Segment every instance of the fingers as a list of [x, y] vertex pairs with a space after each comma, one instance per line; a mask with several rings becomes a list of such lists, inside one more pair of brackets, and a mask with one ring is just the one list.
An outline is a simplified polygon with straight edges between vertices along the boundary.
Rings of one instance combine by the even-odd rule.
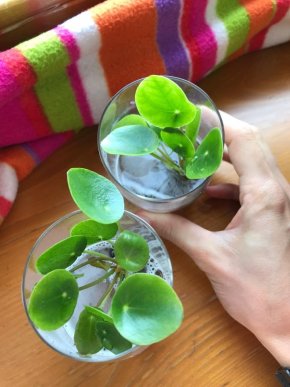
[[288, 190], [288, 183], [278, 167], [274, 157], [266, 142], [263, 139], [256, 128], [240, 120], [239, 120], [224, 112], [220, 112], [225, 128], [225, 142], [228, 148], [228, 154], [225, 152], [224, 160], [231, 161], [235, 169], [239, 176], [245, 178], [246, 182], [254, 179], [262, 182], [269, 178], [276, 178], [277, 180], [285, 190]]
[[180, 216], [173, 214], [158, 214], [141, 211], [137, 214], [150, 223], [160, 236], [172, 242], [186, 252], [195, 262], [199, 266], [201, 270], [207, 271], [211, 261], [213, 260], [217, 253], [217, 238], [215, 234], [203, 228]]
[[223, 199], [239, 201], [239, 188], [236, 184], [220, 184], [208, 186], [206, 188], [206, 192], [210, 197]]
[[229, 156], [234, 167], [239, 176], [249, 179], [258, 179], [263, 180], [271, 175], [271, 171], [263, 150], [262, 141], [256, 128], [227, 114], [228, 113], [220, 112], [224, 123], [225, 131], [225, 141], [228, 148]]

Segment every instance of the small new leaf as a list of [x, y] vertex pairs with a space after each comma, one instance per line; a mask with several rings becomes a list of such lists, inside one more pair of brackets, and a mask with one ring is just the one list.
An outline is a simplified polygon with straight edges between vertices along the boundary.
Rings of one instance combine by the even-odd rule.
[[96, 327], [98, 335], [101, 339], [103, 346], [107, 349], [113, 353], [117, 355], [118, 354], [128, 350], [132, 347], [132, 343], [126, 339], [122, 336], [120, 334], [112, 323], [104, 322], [97, 322]]
[[195, 150], [193, 145], [189, 138], [183, 133], [179, 129], [171, 128], [166, 128], [161, 131], [161, 137], [164, 143], [183, 158], [185, 159], [189, 158], [193, 158]]
[[102, 341], [97, 331], [97, 325], [98, 321], [94, 315], [90, 313], [89, 314], [85, 308], [80, 314], [79, 319], [76, 326], [74, 337], [74, 341], [76, 346], [79, 353], [83, 355], [87, 355], [94, 354], [100, 351], [103, 347]]
[[85, 220], [73, 226], [70, 232], [71, 236], [78, 235], [84, 236], [87, 240], [87, 243], [90, 244], [95, 243], [102, 240], [107, 240], [113, 238], [116, 234], [118, 230], [118, 226], [117, 223], [108, 224], [104, 224], [97, 222], [93, 220]]
[[95, 318], [99, 321], [105, 321], [111, 323], [113, 323], [113, 321], [111, 317], [100, 309], [95, 307], [89, 306], [85, 306], [86, 311], [89, 313], [90, 313], [95, 316]]
[[192, 160], [188, 161], [186, 165], [186, 177], [189, 179], [197, 179], [206, 178], [213, 174], [217, 169], [222, 161], [223, 149], [223, 143], [221, 133], [218, 128], [213, 128], [206, 136], [201, 143], [198, 148]]
[[58, 269], [64, 269], [73, 264], [76, 259], [81, 255], [85, 248], [87, 244], [87, 239], [83, 236], [73, 236], [63, 240], [52, 246], [39, 256], [37, 260], [35, 265], [38, 272], [42, 274], [46, 274], [53, 270]]
[[149, 248], [147, 243], [145, 239], [140, 235], [130, 231], [126, 230], [121, 233], [115, 243], [114, 249], [115, 253], [115, 257], [118, 264], [124, 269], [133, 272], [139, 271], [144, 268], [148, 261], [149, 257]]

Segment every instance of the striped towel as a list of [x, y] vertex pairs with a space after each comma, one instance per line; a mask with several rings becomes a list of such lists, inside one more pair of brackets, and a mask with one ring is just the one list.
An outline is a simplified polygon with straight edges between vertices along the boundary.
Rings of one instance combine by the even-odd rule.
[[248, 52], [284, 42], [290, 39], [290, 0], [108, 0], [65, 22], [54, 29], [0, 54], [0, 223], [8, 213], [15, 198], [19, 181], [29, 174], [35, 166], [72, 137], [73, 133], [83, 127], [97, 123], [108, 99], [124, 85], [138, 78], [152, 74], [169, 74], [196, 81], [224, 62]]

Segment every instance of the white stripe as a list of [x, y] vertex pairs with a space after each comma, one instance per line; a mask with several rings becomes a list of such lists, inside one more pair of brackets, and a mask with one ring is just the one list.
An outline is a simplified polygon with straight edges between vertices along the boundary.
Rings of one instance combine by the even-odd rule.
[[215, 67], [225, 59], [229, 43], [227, 30], [222, 20], [218, 16], [216, 11], [217, 5], [218, 0], [209, 0], [207, 6], [205, 16], [206, 14], [206, 21], [209, 26], [214, 34], [217, 42], [217, 53]]
[[270, 28], [268, 32], [264, 41], [263, 47], [267, 47], [279, 44], [287, 41], [290, 40], [290, 7], [288, 11], [281, 21], [271, 27]]
[[77, 66], [92, 114], [95, 123], [99, 122], [102, 113], [109, 99], [109, 92], [104, 72], [101, 63], [100, 64], [99, 52], [101, 45], [101, 36], [98, 28], [96, 24], [89, 13], [86, 11], [62, 24], [62, 26], [71, 32], [74, 36], [80, 51], [80, 58], [77, 62]]
[[13, 202], [16, 196], [18, 185], [18, 181], [17, 176], [15, 171], [11, 166], [6, 163], [2, 162], [0, 162], [0, 196], [2, 196], [6, 199], [12, 202]]

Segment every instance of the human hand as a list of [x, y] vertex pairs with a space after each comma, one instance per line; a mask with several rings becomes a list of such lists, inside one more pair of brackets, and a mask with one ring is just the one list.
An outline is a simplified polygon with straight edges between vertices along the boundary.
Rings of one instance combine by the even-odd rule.
[[207, 275], [220, 301], [226, 310], [233, 318], [253, 332], [260, 341], [273, 355], [282, 366], [290, 366], [290, 189], [288, 183], [278, 168], [271, 152], [256, 128], [225, 113], [221, 113], [225, 127], [225, 140], [228, 150], [224, 158], [232, 163], [239, 177], [239, 186], [228, 184], [221, 184], [207, 187], [207, 192], [211, 197], [240, 200], [241, 207], [224, 231], [211, 232], [178, 215], [170, 214], [154, 214], [141, 211], [140, 215], [146, 219], [157, 231], [162, 236], [171, 241], [184, 250]]

